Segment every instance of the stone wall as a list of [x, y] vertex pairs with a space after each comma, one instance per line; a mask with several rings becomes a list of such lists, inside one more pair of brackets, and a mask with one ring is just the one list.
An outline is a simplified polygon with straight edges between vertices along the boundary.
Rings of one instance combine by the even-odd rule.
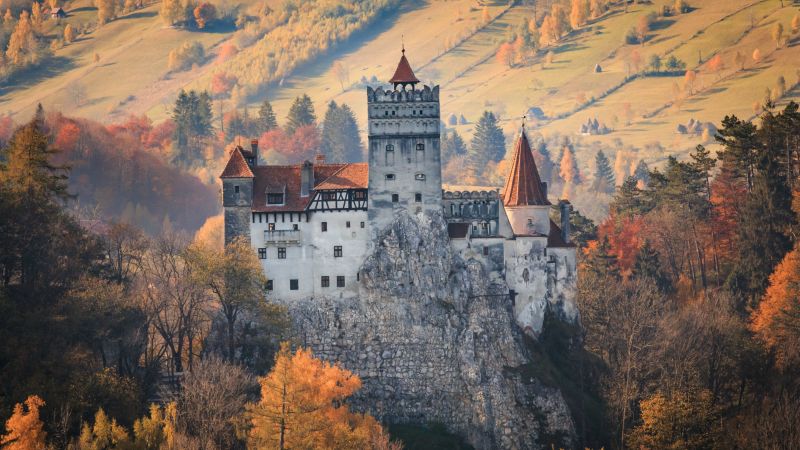
[[361, 267], [360, 296], [353, 298], [318, 298], [289, 302], [298, 343], [311, 347], [318, 356], [337, 362], [361, 375], [363, 387], [350, 403], [356, 409], [369, 411], [384, 422], [425, 424], [439, 421], [478, 448], [549, 448], [550, 444], [569, 446], [573, 442], [574, 428], [569, 411], [559, 390], [545, 385], [516, 368], [533, 363], [523, 344], [521, 331], [515, 324], [513, 311], [505, 284], [491, 282], [482, 264], [476, 260], [464, 261], [450, 248], [444, 220], [440, 212], [410, 216], [404, 213], [374, 241], [374, 250]]

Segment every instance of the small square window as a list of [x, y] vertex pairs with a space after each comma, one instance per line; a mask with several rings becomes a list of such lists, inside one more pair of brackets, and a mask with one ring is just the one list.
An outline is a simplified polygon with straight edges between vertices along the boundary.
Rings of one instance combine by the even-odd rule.
[[275, 223], [269, 223], [268, 226], [268, 231], [274, 231], [275, 229]]
[[279, 247], [278, 250], [278, 259], [286, 259], [286, 248], [284, 247]]
[[363, 228], [361, 229], [365, 228], [365, 222], [361, 221], [363, 222], [360, 222], [360, 228]]
[[366, 199], [367, 195], [366, 191], [356, 191], [354, 194], [354, 198], [357, 200], [362, 200]]
[[351, 223], [350, 221], [346, 221], [346, 228], [350, 228], [351, 227]]
[[483, 254], [486, 256], [490, 255], [489, 254], [489, 248], [488, 246], [484, 246], [483, 249]]
[[422, 202], [422, 197], [421, 193], [415, 193], [415, 202], [419, 203]]
[[299, 224], [293, 224], [293, 230], [295, 231], [299, 230]]
[[299, 289], [299, 280], [297, 279], [290, 279], [290, 290], [294, 290], [295, 291]]
[[394, 146], [391, 144], [387, 144], [386, 147], [386, 151], [389, 152], [393, 152], [394, 150]]
[[420, 143], [416, 145], [416, 150], [419, 151], [424, 151], [425, 147], [426, 146], [422, 143]]
[[399, 195], [397, 194], [392, 194], [392, 202], [395, 203], [399, 202]]
[[342, 246], [334, 246], [334, 257], [342, 257]]
[[345, 277], [343, 276], [337, 276], [337, 287], [345, 287]]
[[385, 179], [388, 180], [395, 180], [395, 175], [393, 174], [386, 174]]
[[323, 232], [327, 232], [328, 227], [327, 226], [327, 222], [321, 222], [321, 231]]
[[267, 253], [266, 248], [258, 248], [258, 255], [259, 259], [267, 259]]
[[266, 285], [266, 290], [268, 291], [272, 291], [273, 289], [273, 280], [267, 280]]
[[330, 281], [329, 276], [322, 276], [321, 279], [321, 287], [326, 288], [330, 286]]

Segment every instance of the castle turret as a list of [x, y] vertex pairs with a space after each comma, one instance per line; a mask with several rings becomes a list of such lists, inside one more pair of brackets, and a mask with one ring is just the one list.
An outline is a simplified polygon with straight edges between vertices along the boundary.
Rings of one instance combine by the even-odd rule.
[[249, 225], [252, 210], [254, 174], [238, 146], [233, 151], [223, 172], [220, 176], [223, 186], [223, 197], [225, 240], [226, 245], [238, 237], [243, 237], [249, 241], [250, 237]]
[[541, 181], [531, 150], [528, 140], [523, 127], [515, 144], [513, 162], [502, 195], [504, 205], [514, 234], [520, 236], [542, 235], [548, 237], [550, 230], [549, 212], [550, 204], [546, 196], [547, 189], [546, 184]]
[[400, 61], [390, 82], [394, 85], [393, 90], [367, 88], [368, 103], [369, 179], [369, 217], [375, 232], [379, 232], [392, 221], [394, 212], [405, 209], [412, 214], [428, 210], [441, 210], [442, 198], [439, 123], [440, 125], [439, 86], [416, 88], [419, 81], [414, 74], [403, 50]]

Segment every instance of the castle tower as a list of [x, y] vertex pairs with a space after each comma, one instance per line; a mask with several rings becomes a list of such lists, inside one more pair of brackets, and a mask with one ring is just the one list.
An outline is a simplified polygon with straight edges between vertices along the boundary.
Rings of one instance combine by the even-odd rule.
[[220, 176], [223, 186], [223, 198], [225, 241], [226, 245], [238, 237], [243, 237], [250, 241], [250, 226], [253, 196], [253, 188], [254, 174], [238, 146], [233, 152], [223, 172]]
[[367, 88], [368, 104], [369, 186], [369, 204], [368, 215], [374, 232], [379, 232], [391, 222], [395, 212], [405, 210], [412, 214], [428, 210], [441, 210], [442, 200], [440, 147], [440, 120], [439, 87], [417, 89], [418, 80], [413, 72], [403, 49], [401, 58], [393, 76], [389, 81], [394, 85], [392, 90]]
[[550, 224], [549, 213], [550, 203], [547, 198], [547, 188], [546, 183], [541, 182], [526, 134], [523, 127], [515, 144], [513, 162], [502, 195], [503, 202], [514, 234], [518, 236], [532, 236], [539, 235], [548, 236], [550, 232]]

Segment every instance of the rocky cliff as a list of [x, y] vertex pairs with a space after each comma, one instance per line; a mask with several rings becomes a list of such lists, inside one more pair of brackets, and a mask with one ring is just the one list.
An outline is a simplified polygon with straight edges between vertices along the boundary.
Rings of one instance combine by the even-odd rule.
[[569, 445], [574, 438], [574, 427], [569, 410], [559, 390], [542, 384], [516, 368], [532, 363], [524, 347], [521, 332], [516, 324], [506, 286], [491, 283], [483, 265], [476, 260], [464, 261], [451, 250], [444, 221], [440, 214], [414, 216], [402, 215], [373, 242], [373, 250], [360, 269], [361, 286], [359, 298], [315, 298], [289, 304], [299, 344], [312, 347], [316, 355], [341, 364], [360, 375], [364, 386], [350, 404], [357, 409], [368, 410], [383, 422], [424, 424], [440, 422], [478, 448], [549, 448], [551, 443]]

